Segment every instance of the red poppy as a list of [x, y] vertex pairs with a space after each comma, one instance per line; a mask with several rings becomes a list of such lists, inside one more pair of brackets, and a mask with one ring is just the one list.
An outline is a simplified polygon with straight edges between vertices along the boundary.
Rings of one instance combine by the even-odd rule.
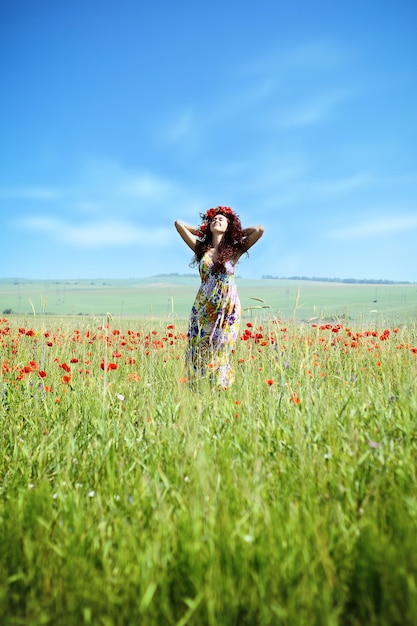
[[300, 399], [294, 391], [290, 399], [290, 403], [291, 402], [298, 405], [301, 402]]

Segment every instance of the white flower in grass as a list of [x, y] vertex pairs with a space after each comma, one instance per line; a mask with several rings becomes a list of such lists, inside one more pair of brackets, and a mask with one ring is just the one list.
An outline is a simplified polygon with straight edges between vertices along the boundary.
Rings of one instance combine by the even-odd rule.
[[32, 489], [34, 488], [34, 484], [33, 483], [29, 483], [28, 485], [28, 489]]
[[95, 492], [96, 491], [92, 490], [88, 493], [88, 497], [93, 498], [95, 496]]
[[117, 399], [121, 401], [122, 402], [123, 402], [125, 398], [124, 398], [123, 394], [119, 393], [117, 395]]

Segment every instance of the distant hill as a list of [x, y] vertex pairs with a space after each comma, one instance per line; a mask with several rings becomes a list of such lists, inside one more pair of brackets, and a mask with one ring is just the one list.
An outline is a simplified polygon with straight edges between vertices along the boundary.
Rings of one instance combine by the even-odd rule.
[[375, 284], [379, 285], [402, 284], [416, 284], [409, 281], [396, 281], [385, 279], [367, 279], [345, 278], [314, 277], [298, 276], [292, 276], [288, 277], [267, 275], [263, 275], [261, 279], [288, 280], [308, 281], [319, 282], [344, 283], [345, 284]]
[[[161, 283], [181, 284], [198, 279], [198, 272], [181, 274], [175, 273], [161, 274], [139, 278], [132, 277], [126, 278], [105, 278], [101, 277], [89, 278], [46, 278], [31, 279], [22, 277], [8, 277], [0, 278], [0, 285], [32, 285], [48, 283], [54, 285], [106, 286], [111, 287], [117, 285], [128, 285], [132, 286], [140, 284]], [[299, 281], [304, 281], [326, 283], [379, 285], [413, 285], [417, 282], [405, 281], [397, 281], [385, 279], [371, 279], [324, 277], [288, 276], [262, 275], [260, 280]]]

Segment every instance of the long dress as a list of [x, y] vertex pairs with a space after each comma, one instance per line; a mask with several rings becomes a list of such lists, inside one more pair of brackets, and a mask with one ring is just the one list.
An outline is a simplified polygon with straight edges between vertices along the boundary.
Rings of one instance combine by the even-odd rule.
[[225, 272], [212, 274], [213, 262], [207, 252], [200, 261], [199, 270], [201, 281], [189, 318], [188, 333], [188, 347], [186, 353], [186, 360], [189, 379], [192, 386], [198, 379], [208, 375], [211, 381], [223, 388], [228, 388], [234, 380], [234, 373], [230, 361], [230, 356], [233, 350], [238, 335], [241, 315], [241, 307], [234, 275], [235, 264], [232, 260], [225, 262]]

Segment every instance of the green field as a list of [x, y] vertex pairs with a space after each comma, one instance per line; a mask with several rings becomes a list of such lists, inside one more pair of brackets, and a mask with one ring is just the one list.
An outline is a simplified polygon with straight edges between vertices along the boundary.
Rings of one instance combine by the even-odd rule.
[[[6, 310], [22, 315], [44, 314], [64, 316], [79, 315], [87, 316], [91, 315], [102, 316], [109, 313], [116, 318], [131, 318], [144, 316], [186, 318], [190, 309], [199, 284], [198, 276], [161, 276], [144, 279], [109, 280], [100, 279], [82, 280], [40, 281], [17, 280], [13, 281], [0, 280], [0, 313]], [[417, 284], [344, 284], [340, 283], [269, 279], [251, 280], [237, 278], [240, 297], [247, 316], [262, 314], [270, 316], [306, 320], [314, 318], [339, 318], [347, 320], [358, 320], [381, 321], [388, 318], [393, 321], [403, 321], [417, 316]]]
[[232, 358], [237, 380], [229, 390], [213, 388], [203, 380], [197, 392], [190, 390], [185, 374], [186, 320], [170, 323], [163, 319], [101, 320], [94, 317], [12, 316], [0, 319], [0, 625], [11, 626], [415, 626], [417, 611], [417, 555], [415, 544], [417, 525], [417, 323], [394, 326], [329, 324], [265, 321], [254, 316], [244, 324]]

